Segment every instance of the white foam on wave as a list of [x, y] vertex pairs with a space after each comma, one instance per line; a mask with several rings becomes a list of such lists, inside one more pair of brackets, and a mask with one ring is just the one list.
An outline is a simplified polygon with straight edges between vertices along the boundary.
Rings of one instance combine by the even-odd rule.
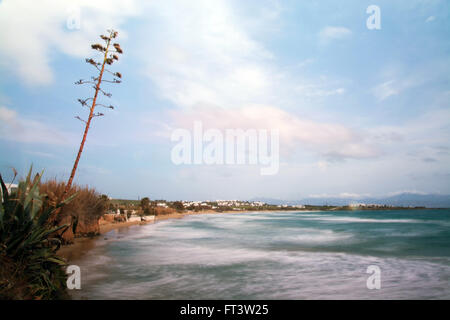
[[[102, 298], [191, 299], [359, 299], [381, 299], [450, 298], [450, 289], [447, 284], [450, 276], [450, 259], [434, 262], [429, 260], [373, 257], [346, 253], [299, 251], [303, 245], [325, 244], [342, 241], [351, 241], [355, 238], [351, 233], [319, 228], [289, 227], [273, 230], [269, 228], [264, 232], [262, 220], [273, 219], [272, 214], [263, 215], [249, 214], [241, 215], [194, 216], [179, 220], [164, 221], [131, 230], [124, 234], [120, 242], [111, 242], [101, 248], [92, 250], [83, 264], [88, 275], [83, 279], [83, 288], [88, 287], [89, 297]], [[297, 217], [301, 219], [340, 222], [391, 223], [411, 223], [424, 222], [416, 219], [377, 219], [317, 214], [297, 214], [285, 218]], [[382, 272], [382, 290], [368, 290], [366, 286], [367, 277], [366, 270], [369, 265], [378, 265]], [[270, 244], [275, 241], [286, 241], [292, 243], [295, 250], [276, 249]], [[110, 258], [105, 256], [106, 252], [118, 252], [117, 256]], [[206, 241], [202, 238], [216, 238], [220, 240]], [[191, 222], [202, 221], [201, 225]], [[127, 252], [122, 257], [121, 252]]]
[[[287, 254], [276, 254], [276, 258], [285, 266], [284, 271], [287, 275], [277, 280], [278, 291], [273, 298], [296, 299], [412, 299], [420, 298], [443, 299], [450, 297], [450, 288], [448, 288], [446, 279], [450, 276], [450, 266], [446, 263], [436, 263], [417, 259], [413, 260], [393, 258], [384, 258], [338, 253], [303, 253], [295, 252]], [[369, 276], [366, 272], [368, 265], [377, 265], [381, 271], [382, 286], [381, 290], [367, 290], [366, 281]], [[295, 272], [296, 276], [292, 276]]]
[[145, 259], [149, 265], [172, 265], [177, 264], [184, 265], [189, 264], [210, 266], [213, 265], [226, 265], [245, 262], [268, 259], [270, 255], [268, 252], [261, 250], [256, 250], [245, 248], [231, 248], [203, 245], [186, 245], [171, 246], [169, 245], [151, 249], [147, 251], [145, 255], [140, 256], [139, 259]]
[[375, 219], [365, 218], [349, 217], [347, 216], [343, 217], [327, 216], [325, 217], [308, 217], [304, 220], [312, 220], [327, 221], [346, 222], [367, 223], [421, 223], [424, 221], [413, 219]]
[[[209, 246], [197, 246], [187, 245], [178, 247], [162, 246], [149, 250], [146, 254], [139, 255], [132, 260], [118, 261], [128, 266], [127, 272], [147, 272], [151, 277], [147, 280], [141, 278], [131, 284], [119, 278], [113, 281], [97, 282], [92, 294], [99, 298], [151, 298], [174, 299], [190, 298], [199, 299], [213, 298], [230, 299], [242, 298], [253, 299], [413, 299], [417, 298], [444, 299], [450, 297], [450, 291], [446, 280], [450, 275], [449, 260], [438, 263], [417, 259], [383, 258], [340, 253], [306, 252], [278, 250], [274, 251], [246, 248], [232, 248]], [[369, 265], [376, 265], [381, 268], [382, 290], [367, 290], [366, 283], [368, 276], [366, 270]], [[221, 266], [230, 268], [215, 268]]]
[[323, 214], [304, 214], [303, 213], [295, 215], [295, 217], [327, 217], [331, 215]]
[[329, 243], [346, 240], [353, 238], [353, 234], [346, 232], [336, 232], [332, 230], [325, 229], [301, 228], [294, 228], [296, 229], [285, 230], [284, 234], [274, 239], [285, 241], [312, 244], [325, 243]]

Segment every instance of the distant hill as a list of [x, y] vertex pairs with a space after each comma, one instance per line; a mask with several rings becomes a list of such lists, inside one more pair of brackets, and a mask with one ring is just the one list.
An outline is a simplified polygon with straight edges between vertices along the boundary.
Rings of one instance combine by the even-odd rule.
[[340, 206], [347, 205], [351, 203], [382, 204], [397, 206], [422, 206], [432, 208], [450, 208], [450, 195], [430, 194], [404, 193], [387, 197], [381, 197], [377, 198], [373, 197], [349, 198], [333, 197], [324, 197], [304, 198], [297, 200], [284, 200], [272, 198], [266, 198], [262, 197], [251, 199], [251, 201], [261, 201], [266, 203], [278, 205], [283, 204], [293, 205], [297, 204], [314, 205], [333, 205]]

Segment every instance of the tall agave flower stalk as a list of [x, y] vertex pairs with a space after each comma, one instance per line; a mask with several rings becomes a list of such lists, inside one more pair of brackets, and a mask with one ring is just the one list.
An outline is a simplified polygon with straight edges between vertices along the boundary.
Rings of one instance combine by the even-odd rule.
[[[103, 116], [104, 114], [100, 112], [95, 113], [95, 108], [98, 106], [111, 109], [115, 108], [111, 105], [106, 105], [97, 103], [98, 95], [100, 93], [107, 97], [111, 97], [111, 93], [104, 91], [101, 86], [103, 82], [114, 83], [121, 83], [122, 74], [118, 72], [112, 72], [106, 68], [106, 65], [111, 65], [119, 59], [117, 55], [123, 53], [119, 43], [111, 43], [117, 36], [119, 32], [112, 30], [108, 30], [109, 35], [101, 35], [100, 37], [104, 42], [104, 44], [95, 44], [91, 45], [91, 48], [100, 52], [103, 56], [102, 62], [98, 62], [92, 58], [86, 59], [86, 63], [90, 64], [97, 69], [99, 73], [97, 77], [91, 77], [91, 80], [80, 80], [74, 83], [79, 85], [84, 84], [91, 84], [94, 90], [94, 96], [86, 99], [77, 99], [83, 107], [89, 107], [89, 115], [86, 121], [78, 116], [74, 117], [85, 123], [85, 128], [81, 143], [67, 184], [65, 190], [65, 194], [69, 191], [73, 181], [78, 165], [92, 120], [95, 117]], [[111, 79], [105, 79], [103, 78], [105, 71], [114, 77]]]

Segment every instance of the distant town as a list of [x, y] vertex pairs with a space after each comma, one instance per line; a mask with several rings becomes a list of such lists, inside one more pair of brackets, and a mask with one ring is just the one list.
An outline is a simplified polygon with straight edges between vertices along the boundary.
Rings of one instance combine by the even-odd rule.
[[353, 203], [341, 206], [327, 205], [289, 204], [271, 204], [260, 201], [225, 200], [185, 201], [150, 200], [149, 198], [144, 198], [139, 200], [110, 199], [109, 213], [112, 214], [126, 213], [136, 215], [159, 215], [170, 214], [176, 212], [180, 213], [187, 212], [219, 212], [242, 211], [298, 211], [319, 210], [323, 211], [352, 210], [385, 210], [408, 209], [422, 209], [426, 207], [398, 206], [379, 204]]

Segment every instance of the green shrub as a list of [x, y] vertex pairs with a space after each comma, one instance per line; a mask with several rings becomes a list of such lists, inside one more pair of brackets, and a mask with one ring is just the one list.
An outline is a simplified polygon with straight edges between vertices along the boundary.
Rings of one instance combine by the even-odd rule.
[[0, 174], [0, 181], [1, 187], [0, 202], [0, 299], [53, 299], [66, 297], [66, 275], [64, 270], [65, 262], [55, 254], [60, 247], [61, 241], [55, 236], [57, 232], [66, 229], [67, 225], [53, 227], [49, 218], [66, 203], [71, 200], [73, 196], [63, 202], [53, 205], [44, 202], [45, 195], [41, 194], [39, 189], [40, 175], [36, 174], [31, 180], [31, 168], [25, 181], [20, 181], [17, 190], [10, 195]]
[[176, 201], [172, 203], [171, 206], [173, 208], [178, 212], [183, 212], [185, 208], [184, 207], [183, 203], [180, 201]]

